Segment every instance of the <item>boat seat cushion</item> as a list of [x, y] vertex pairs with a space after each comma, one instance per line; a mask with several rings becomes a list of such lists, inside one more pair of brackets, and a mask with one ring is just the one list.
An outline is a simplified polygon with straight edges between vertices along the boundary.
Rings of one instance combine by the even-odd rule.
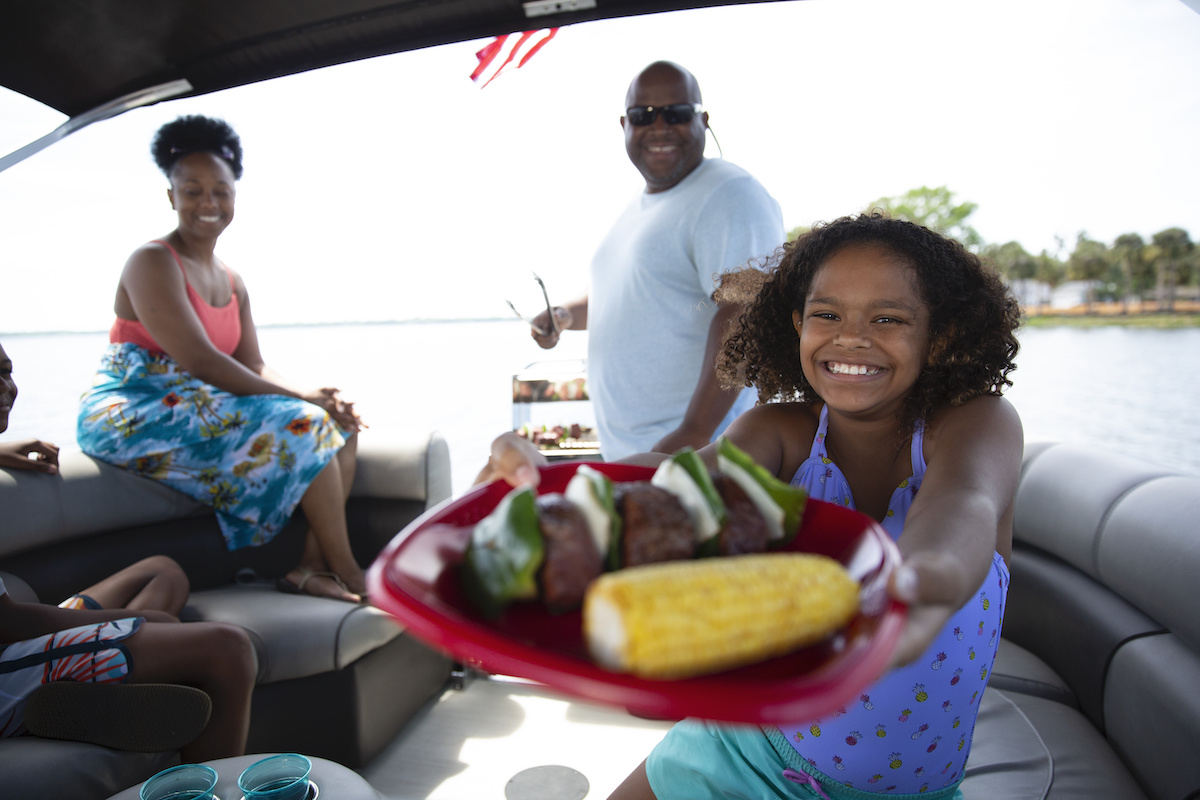
[[401, 635], [404, 629], [389, 614], [371, 606], [337, 602], [307, 596], [282, 593], [269, 584], [257, 583], [204, 590], [192, 593], [182, 616], [185, 621], [211, 621], [235, 624], [245, 629], [253, 642], [258, 656], [258, 684], [265, 684], [340, 670]]
[[1121, 798], [1125, 800], [1145, 800], [1146, 796], [1108, 742], [1080, 712], [1052, 699], [988, 688], [982, 701], [962, 789], [965, 800], [993, 800], [997, 798], [1020, 798], [1026, 800], [1093, 800], [1100, 798]]
[[1078, 709], [1078, 700], [1066, 682], [1047, 664], [1033, 653], [1008, 639], [1002, 637], [988, 683], [989, 689], [1009, 690], [1046, 698]]

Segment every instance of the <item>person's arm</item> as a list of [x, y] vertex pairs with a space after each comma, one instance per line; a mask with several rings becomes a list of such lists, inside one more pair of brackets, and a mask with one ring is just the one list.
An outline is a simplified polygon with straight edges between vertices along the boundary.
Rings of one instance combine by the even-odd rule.
[[351, 430], [358, 430], [352, 409], [347, 413], [336, 396], [336, 390], [303, 392], [281, 381], [273, 380], [261, 360], [248, 296], [242, 278], [234, 273], [235, 289], [239, 297], [242, 337], [233, 356], [227, 355], [213, 345], [187, 298], [185, 281], [181, 272], [161, 247], [142, 247], [126, 263], [121, 283], [136, 317], [165, 352], [185, 370], [200, 380], [236, 395], [278, 394], [308, 400], [330, 412], [339, 423]]
[[[536, 486], [540, 483], [539, 468], [546, 465], [548, 461], [532, 442], [514, 432], [505, 432], [492, 441], [489, 459], [474, 481], [476, 485], [497, 480], [504, 480], [513, 486], [529, 485]], [[655, 466], [667, 456], [656, 453], [634, 455], [619, 459], [618, 463]]]
[[0, 443], [0, 467], [35, 471], [53, 474], [58, 473], [59, 449], [56, 445], [36, 439], [27, 439], [22, 441]]
[[[165, 352], [185, 370], [197, 378], [218, 388], [236, 395], [279, 394], [300, 397], [296, 391], [267, 380], [238, 360], [221, 352], [210, 341], [202, 324], [188, 300], [184, 275], [162, 248], [146, 246], [137, 250], [127, 263], [121, 281], [121, 287], [127, 295], [136, 318]], [[239, 276], [236, 281], [239, 291], [245, 291]], [[248, 302], [243, 295], [239, 300], [244, 307]], [[243, 327], [246, 316], [243, 308]]]
[[743, 308], [738, 305], [724, 304], [719, 306], [709, 328], [704, 357], [698, 381], [681, 424], [673, 431], [665, 436], [651, 448], [655, 452], [671, 454], [686, 446], [699, 450], [710, 442], [714, 432], [738, 397], [740, 389], [726, 389], [722, 387], [715, 369], [716, 358], [722, 346], [727, 326]]
[[[733, 268], [763, 259], [781, 245], [785, 238], [781, 213], [777, 203], [755, 179], [747, 176], [726, 183], [706, 201], [694, 224], [693, 256], [697, 277], [710, 292], [712, 275], [724, 276]], [[709, 327], [704, 355], [697, 383], [680, 425], [654, 445], [654, 451], [672, 453], [685, 446], [700, 447], [708, 443], [717, 427], [736, 401], [739, 391], [723, 389], [715, 372], [715, 360], [722, 346], [728, 324], [742, 311], [742, 305], [719, 302], [716, 314]]]
[[910, 509], [898, 544], [905, 561], [892, 577], [891, 588], [893, 596], [909, 605], [909, 618], [892, 664], [905, 664], [922, 654], [949, 618], [973, 595], [985, 578], [995, 551], [1007, 559], [1011, 552], [1011, 518], [1023, 451], [1023, 432], [1019, 418], [1008, 400], [995, 397], [978, 397], [943, 414], [932, 451], [927, 450], [929, 464], [919, 492]]
[[531, 337], [544, 349], [553, 348], [558, 343], [561, 331], [568, 330], [587, 330], [588, 297], [586, 295], [561, 306], [554, 306], [553, 310], [558, 328], [557, 332], [552, 330], [549, 323], [549, 315], [547, 311], [540, 312], [533, 320], [536, 327], [549, 332], [545, 335], [539, 333], [536, 328], [531, 328]]
[[264, 363], [259, 344], [248, 292], [240, 276], [235, 273], [235, 283], [240, 299], [240, 319], [242, 332], [238, 347], [233, 354], [233, 359], [263, 379], [286, 390], [277, 393], [299, 397], [322, 408], [343, 428], [352, 433], [364, 426], [354, 409], [354, 404], [342, 399], [336, 387], [322, 387], [315, 390], [307, 391], [293, 385], [280, 374]]
[[[791, 473], [807, 454], [806, 442], [811, 441], [816, 425], [815, 415], [795, 404], [772, 403], [755, 407], [739, 417], [728, 428], [725, 435], [757, 463], [783, 480], [790, 480]], [[502, 479], [514, 486], [528, 484], [536, 486], [541, 480], [537, 469], [549, 462], [531, 441], [514, 432], [505, 432], [493, 440], [488, 461], [475, 480], [476, 484]], [[668, 454], [653, 452], [629, 455], [614, 462], [655, 467], [668, 458]], [[707, 443], [696, 451], [709, 469], [714, 471], [718, 466], [716, 443]]]

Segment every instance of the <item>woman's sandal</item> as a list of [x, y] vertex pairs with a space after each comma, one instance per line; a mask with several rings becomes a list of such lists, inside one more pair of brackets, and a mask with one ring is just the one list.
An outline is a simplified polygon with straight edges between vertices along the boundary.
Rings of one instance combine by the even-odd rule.
[[83, 742], [120, 750], [138, 752], [168, 752], [177, 750], [198, 738], [207, 725], [212, 709], [210, 697], [201, 689], [177, 684], [131, 683], [88, 683], [69, 681], [58, 681], [42, 685], [30, 694], [24, 712], [25, 726], [32, 735], [44, 738]]
[[[335, 573], [327, 571], [317, 571], [299, 568], [301, 575], [299, 582], [294, 583], [285, 576], [279, 578], [276, 583], [277, 589], [282, 592], [292, 594], [302, 594], [310, 596], [327, 597], [323, 595], [314, 595], [304, 590], [307, 584], [312, 578], [320, 577], [327, 578], [336, 583], [338, 587], [349, 594], [358, 594], [351, 591], [342, 579]], [[362, 602], [366, 602], [366, 594], [360, 595]], [[338, 599], [329, 597], [326, 599]]]

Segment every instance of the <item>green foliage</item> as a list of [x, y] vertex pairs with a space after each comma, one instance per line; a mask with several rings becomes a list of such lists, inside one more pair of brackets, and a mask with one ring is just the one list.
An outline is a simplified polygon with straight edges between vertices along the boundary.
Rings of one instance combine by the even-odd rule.
[[1044, 250], [1036, 258], [1035, 279], [1046, 284], [1052, 289], [1057, 287], [1066, 279], [1066, 268], [1064, 262]]
[[[1093, 282], [1103, 282], [1107, 276], [1110, 268], [1110, 260], [1107, 246], [1102, 242], [1090, 239], [1082, 230], [1078, 235], [1075, 248], [1069, 256], [1066, 264], [1068, 277], [1074, 280]], [[1089, 288], [1086, 296], [1089, 309], [1096, 296], [1095, 288]]]
[[1190, 284], [1198, 271], [1196, 267], [1196, 248], [1187, 231], [1174, 226], [1154, 234], [1149, 251], [1150, 257], [1155, 261], [1160, 308], [1168, 311], [1173, 309], [1176, 286]]
[[1109, 267], [1108, 248], [1104, 243], [1089, 238], [1086, 233], [1081, 231], [1078, 236], [1075, 248], [1067, 259], [1067, 275], [1071, 280], [1090, 281], [1101, 281], [1107, 273]]
[[881, 209], [893, 217], [908, 220], [955, 239], [973, 251], [977, 250], [983, 243], [982, 237], [967, 223], [967, 219], [977, 210], [978, 204], [970, 202], [954, 203], [954, 193], [944, 186], [933, 188], [922, 186], [901, 196], [879, 198], [865, 210]]
[[[1096, 298], [1126, 302], [1132, 297], [1143, 298], [1156, 291], [1163, 309], [1172, 309], [1176, 287], [1200, 283], [1200, 249], [1185, 229], [1174, 227], [1157, 232], [1148, 243], [1137, 233], [1126, 233], [1115, 238], [1111, 247], [1080, 232], [1072, 250], [1067, 254], [1065, 244], [1060, 237], [1055, 254], [1045, 250], [1033, 256], [1017, 241], [987, 245], [968, 221], [979, 205], [972, 202], [956, 202], [954, 193], [944, 186], [933, 188], [923, 186], [898, 196], [879, 198], [864, 209], [864, 213], [880, 210], [895, 218], [909, 220], [956, 239], [991, 263], [1002, 277], [1011, 282], [1030, 279], [1045, 284], [1051, 291], [1068, 279], [1095, 282], [1097, 287], [1088, 297], [1089, 304]], [[808, 226], [796, 226], [787, 232], [787, 240], [791, 241], [809, 231]]]
[[1141, 236], [1135, 233], [1128, 233], [1117, 236], [1109, 253], [1116, 274], [1115, 279], [1119, 281], [1119, 288], [1115, 298], [1126, 304], [1131, 295], [1139, 295], [1153, 286], [1155, 280], [1153, 271], [1145, 257], [1145, 243]]
[[797, 226], [788, 231], [786, 235], [786, 241], [790, 242], [798, 238], [812, 229], [808, 226]]
[[1033, 279], [1036, 275], [1037, 269], [1037, 261], [1017, 241], [1011, 241], [1002, 245], [992, 244], [985, 245], [980, 251], [980, 255], [993, 264], [999, 274], [1010, 281]]

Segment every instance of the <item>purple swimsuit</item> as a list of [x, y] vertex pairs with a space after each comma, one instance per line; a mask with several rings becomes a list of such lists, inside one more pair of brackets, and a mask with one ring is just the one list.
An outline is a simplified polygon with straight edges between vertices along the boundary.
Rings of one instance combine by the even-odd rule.
[[[961, 780], [979, 703], [992, 667], [999, 638], [1009, 580], [1008, 568], [999, 554], [994, 554], [991, 570], [975, 596], [957, 611], [927, 651], [912, 664], [889, 672], [862, 694], [858, 701], [823, 718], [778, 727], [780, 733], [808, 765], [805, 769], [822, 783], [834, 782], [863, 791], [896, 794], [917, 794], [953, 786]], [[854, 508], [850, 487], [838, 467], [828, 457], [824, 443], [828, 425], [827, 408], [823, 408], [810, 455], [791, 482], [806, 489], [812, 498]], [[921, 485], [926, 466], [922, 450], [924, 427], [919, 421], [912, 437], [911, 454], [913, 474], [894, 491], [882, 526], [895, 539], [899, 537], [907, 513]]]

